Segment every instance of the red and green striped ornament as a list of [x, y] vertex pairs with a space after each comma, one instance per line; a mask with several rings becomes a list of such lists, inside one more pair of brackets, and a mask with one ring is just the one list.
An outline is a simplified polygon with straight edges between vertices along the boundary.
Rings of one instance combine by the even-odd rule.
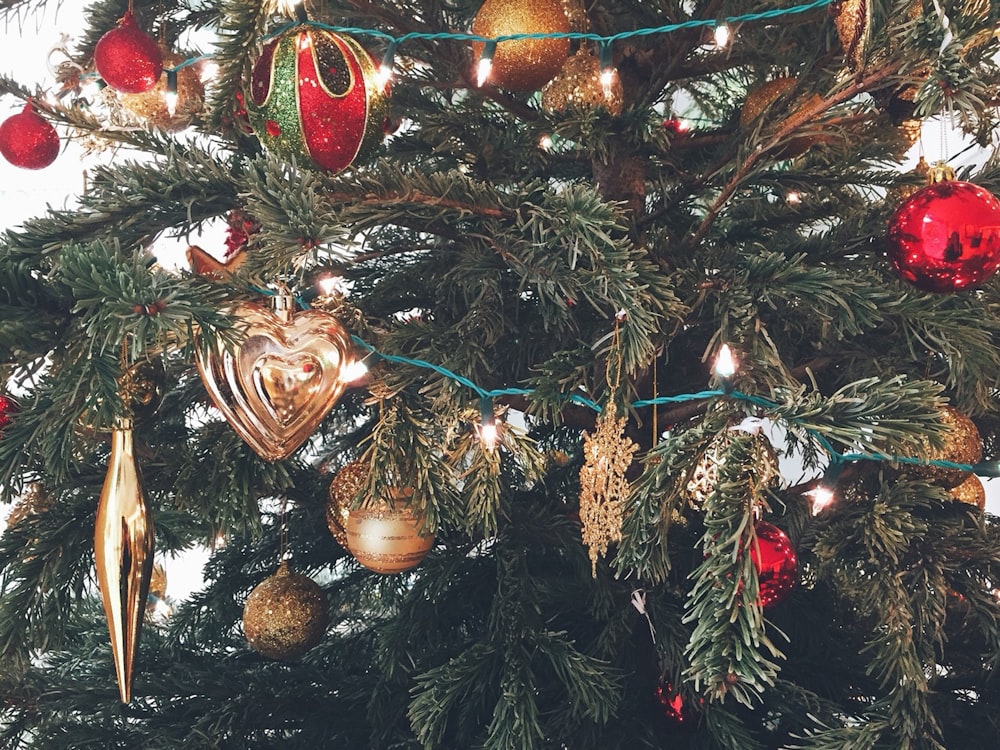
[[354, 39], [317, 28], [296, 26], [270, 41], [253, 67], [246, 107], [251, 126], [267, 150], [331, 173], [339, 172], [354, 163], [370, 158], [382, 142], [384, 124], [388, 118], [388, 95], [377, 83], [377, 65], [367, 51]]

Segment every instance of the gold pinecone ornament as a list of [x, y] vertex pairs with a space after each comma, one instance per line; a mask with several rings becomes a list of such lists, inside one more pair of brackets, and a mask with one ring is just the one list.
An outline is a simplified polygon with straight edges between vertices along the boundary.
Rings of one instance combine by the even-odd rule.
[[307, 576], [292, 571], [286, 561], [282, 561], [276, 573], [256, 586], [246, 600], [243, 615], [243, 627], [248, 642], [253, 650], [268, 658], [280, 661], [295, 661], [321, 641], [329, 621], [328, 602], [325, 594], [319, 586]]

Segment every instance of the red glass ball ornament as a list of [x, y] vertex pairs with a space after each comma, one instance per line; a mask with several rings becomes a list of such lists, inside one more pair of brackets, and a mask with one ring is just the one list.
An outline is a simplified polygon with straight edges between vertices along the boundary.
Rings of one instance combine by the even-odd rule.
[[751, 549], [751, 558], [758, 574], [760, 605], [765, 608], [778, 603], [785, 599], [796, 583], [798, 575], [798, 567], [796, 553], [786, 534], [775, 525], [765, 521], [759, 521], [755, 527], [757, 542]]
[[10, 117], [0, 125], [0, 154], [13, 165], [25, 169], [41, 169], [51, 164], [57, 157], [60, 147], [60, 140], [54, 127], [36, 112], [30, 100], [21, 112]]
[[1000, 201], [982, 187], [964, 181], [948, 180], [929, 185], [916, 192], [897, 209], [889, 221], [888, 238], [888, 254], [894, 268], [904, 280], [923, 291], [939, 293], [949, 293], [978, 287], [987, 281], [1000, 267]]
[[139, 28], [132, 12], [126, 12], [117, 27], [105, 33], [98, 42], [94, 51], [95, 66], [98, 73], [108, 86], [122, 93], [135, 94], [150, 90], [157, 84], [163, 71], [162, 51], [154, 39]]
[[251, 126], [265, 148], [277, 154], [295, 159], [325, 171], [335, 173], [371, 156], [384, 139], [383, 127], [388, 115], [388, 91], [379, 85], [376, 64], [369, 53], [354, 39], [321, 29], [294, 27], [268, 43], [253, 68], [245, 103]]

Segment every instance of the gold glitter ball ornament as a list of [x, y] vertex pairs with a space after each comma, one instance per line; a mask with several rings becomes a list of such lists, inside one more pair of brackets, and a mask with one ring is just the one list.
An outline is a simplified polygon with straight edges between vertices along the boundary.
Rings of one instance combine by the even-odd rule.
[[603, 108], [614, 116], [620, 115], [623, 107], [623, 90], [619, 76], [615, 76], [607, 96], [600, 80], [600, 61], [587, 46], [583, 46], [572, 56], [568, 58], [560, 71], [542, 90], [541, 104], [544, 111], [550, 113], [560, 113], [568, 111], [585, 111]]
[[256, 586], [246, 600], [243, 615], [243, 627], [248, 642], [253, 650], [268, 658], [281, 661], [292, 661], [298, 659], [322, 639], [329, 621], [328, 602], [325, 594], [317, 584], [306, 576], [292, 571], [286, 561], [282, 561], [276, 573]]
[[328, 492], [328, 501], [326, 507], [326, 517], [329, 530], [339, 544], [346, 549], [348, 548], [346, 527], [349, 519], [351, 502], [358, 495], [368, 479], [367, 465], [359, 459], [346, 465], [338, 471], [331, 482]]
[[[712, 440], [699, 460], [691, 470], [684, 488], [689, 501], [695, 508], [701, 508], [710, 494], [713, 492], [718, 481], [719, 469], [725, 462], [727, 450], [734, 434], [732, 430], [728, 430]], [[770, 442], [763, 433], [757, 432], [754, 436], [752, 447], [753, 462], [751, 468], [761, 486], [769, 486], [780, 476], [778, 455]]]
[[[981, 460], [983, 448], [981, 436], [973, 421], [953, 407], [947, 406], [941, 410], [941, 421], [945, 428], [942, 447], [938, 449], [932, 448], [929, 443], [925, 443], [925, 455], [928, 460], [936, 460], [964, 464], [976, 464]], [[970, 472], [961, 470], [935, 466], [915, 465], [905, 465], [904, 470], [907, 475], [920, 478], [947, 489], [955, 488], [971, 476]]]
[[[140, 119], [158, 128], [168, 132], [178, 132], [190, 126], [193, 120], [203, 110], [205, 95], [204, 85], [201, 80], [200, 65], [188, 65], [176, 71], [176, 105], [172, 114], [165, 96], [167, 92], [167, 71], [163, 72], [155, 86], [145, 92], [133, 94], [121, 94], [122, 107]], [[174, 68], [186, 59], [161, 45], [164, 68]]]
[[396, 492], [394, 497], [349, 512], [345, 528], [348, 549], [359, 563], [370, 570], [382, 574], [391, 574], [406, 571], [418, 565], [433, 546], [435, 539], [434, 535], [421, 532], [424, 520], [407, 505], [405, 492]]
[[[570, 41], [565, 38], [550, 39], [522, 39], [502, 41], [498, 43], [493, 57], [489, 83], [499, 88], [515, 91], [534, 91], [540, 89], [559, 72], [569, 53]], [[570, 24], [560, 0], [485, 0], [472, 23], [472, 33], [490, 39], [506, 35], [566, 33], [570, 32]], [[472, 46], [476, 63], [480, 60], [485, 44], [481, 42], [473, 42]]]
[[952, 499], [971, 505], [976, 506], [981, 512], [985, 511], [986, 503], [986, 492], [983, 483], [978, 476], [973, 474], [955, 487], [948, 491]]

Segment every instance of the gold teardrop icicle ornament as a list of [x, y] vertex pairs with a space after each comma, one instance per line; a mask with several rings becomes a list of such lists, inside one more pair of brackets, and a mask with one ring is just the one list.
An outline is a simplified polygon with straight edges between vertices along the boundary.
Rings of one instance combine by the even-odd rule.
[[153, 565], [154, 530], [152, 518], [143, 491], [138, 463], [134, 452], [132, 424], [130, 420], [119, 420], [112, 433], [112, 446], [108, 469], [100, 497], [95, 526], [95, 568], [108, 625], [120, 697], [123, 703], [129, 702], [141, 628], [146, 605]]

